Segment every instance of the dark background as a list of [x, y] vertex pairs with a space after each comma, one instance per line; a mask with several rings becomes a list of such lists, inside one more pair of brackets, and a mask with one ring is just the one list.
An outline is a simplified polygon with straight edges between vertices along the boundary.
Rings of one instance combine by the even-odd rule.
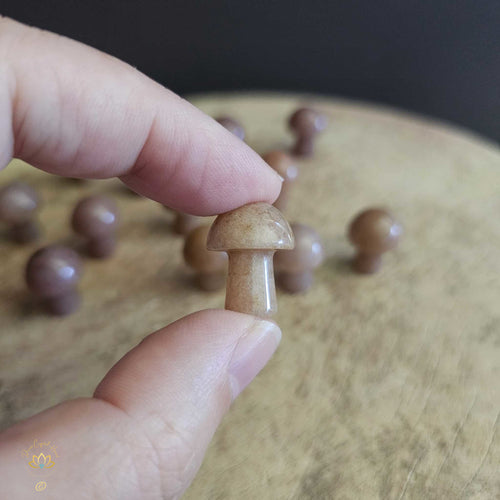
[[499, 113], [500, 109], [500, 0], [337, 0], [333, 1], [237, 0], [106, 1], [44, 0], [0, 0], [0, 12], [21, 21], [72, 37], [123, 59], [161, 83], [182, 94], [198, 91], [237, 89], [279, 89], [317, 92], [380, 102], [439, 117], [465, 126], [500, 141]]

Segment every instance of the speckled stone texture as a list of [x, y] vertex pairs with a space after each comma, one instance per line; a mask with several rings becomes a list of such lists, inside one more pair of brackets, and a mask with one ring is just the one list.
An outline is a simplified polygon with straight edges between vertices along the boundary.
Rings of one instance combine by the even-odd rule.
[[[345, 101], [299, 96], [233, 94], [196, 97], [192, 101], [213, 116], [228, 114], [244, 125], [248, 143], [260, 153], [293, 145], [286, 119], [297, 106], [310, 105], [325, 111], [330, 125], [317, 139], [315, 157], [300, 161], [300, 177], [290, 194], [286, 219], [313, 226], [325, 243], [325, 263], [316, 270], [314, 287], [305, 295], [278, 294], [279, 311], [275, 318], [283, 329], [283, 341], [273, 360], [237, 400], [215, 436], [199, 474], [185, 496], [187, 500], [365, 499], [491, 499], [500, 497], [500, 215], [500, 152], [498, 147], [468, 133], [403, 113]], [[22, 247], [0, 237], [0, 419], [3, 427], [69, 397], [88, 396], [112, 364], [147, 334], [194, 310], [224, 306], [224, 291], [208, 294], [193, 287], [182, 259], [183, 240], [171, 232], [172, 215], [150, 200], [129, 196], [118, 181], [93, 181], [77, 184], [44, 174], [16, 162], [0, 174], [1, 184], [17, 178], [34, 183], [45, 201], [39, 217], [46, 230], [42, 241]], [[64, 319], [48, 317], [32, 307], [21, 276], [29, 254], [40, 245], [69, 238], [69, 212], [78, 198], [98, 191], [115, 197], [123, 220], [116, 253], [109, 261], [87, 260], [80, 288], [84, 299], [78, 313]], [[372, 277], [352, 274], [348, 262], [354, 251], [346, 239], [346, 226], [354, 215], [367, 206], [387, 206], [403, 224], [405, 233], [397, 249], [385, 255], [381, 271]]]
[[207, 236], [207, 249], [212, 250], [228, 251], [228, 272], [226, 286], [225, 309], [267, 318], [274, 316], [277, 311], [277, 305], [273, 264], [274, 252], [279, 249], [290, 250], [294, 248], [294, 237], [291, 227], [280, 211], [267, 203], [258, 202], [248, 204], [218, 216], [215, 220]]

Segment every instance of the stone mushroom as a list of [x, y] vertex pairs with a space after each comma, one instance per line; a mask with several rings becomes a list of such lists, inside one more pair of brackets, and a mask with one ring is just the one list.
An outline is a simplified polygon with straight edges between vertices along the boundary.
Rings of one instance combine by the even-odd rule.
[[295, 239], [295, 249], [288, 251], [279, 251], [275, 254], [274, 263], [276, 271], [276, 280], [279, 287], [289, 293], [296, 293], [304, 291], [310, 288], [313, 282], [313, 270], [321, 264], [324, 258], [324, 252], [321, 238], [317, 232], [309, 226], [294, 222], [291, 226]]
[[0, 221], [3, 221], [9, 228], [9, 234], [12, 239], [19, 243], [27, 243], [36, 240], [39, 236], [40, 231], [36, 218], [36, 213], [39, 207], [40, 203], [39, 197], [36, 191], [28, 184], [21, 182], [13, 182], [0, 189]]
[[118, 210], [115, 203], [111, 198], [101, 195], [92, 195], [79, 201], [73, 212], [71, 222], [73, 228], [75, 232], [87, 238], [87, 251], [89, 255], [95, 258], [104, 258], [108, 257], [114, 253], [116, 246], [116, 231], [118, 227]]
[[326, 128], [327, 124], [327, 120], [326, 116], [315, 110], [310, 108], [300, 108], [293, 113], [289, 120], [289, 126], [296, 136], [296, 142], [292, 151], [295, 156], [311, 156], [314, 151], [314, 143], [316, 136]]
[[207, 237], [210, 229], [210, 225], [203, 225], [192, 230], [187, 237], [183, 249], [183, 255], [187, 264], [197, 271], [196, 282], [201, 289], [208, 291], [212, 291], [217, 290], [223, 287], [225, 283], [225, 277], [227, 266], [227, 254], [223, 252], [215, 252], [207, 250]]
[[299, 172], [296, 162], [290, 155], [282, 151], [271, 151], [263, 156], [263, 160], [267, 162], [284, 180], [282, 186], [281, 193], [273, 205], [281, 211], [285, 210], [289, 200], [290, 192], [291, 187], [296, 180]]
[[382, 254], [396, 247], [402, 233], [402, 227], [388, 211], [377, 208], [371, 208], [359, 213], [352, 221], [348, 230], [348, 236], [353, 245], [357, 248], [358, 252], [352, 262], [352, 267], [356, 272], [367, 274], [378, 272], [382, 262], [381, 258]]
[[79, 307], [80, 297], [77, 286], [82, 273], [82, 263], [78, 254], [72, 249], [58, 245], [51, 245], [38, 250], [32, 255], [27, 264], [25, 278], [29, 289], [36, 295], [41, 298], [45, 306], [52, 314], [65, 315], [72, 313]]
[[216, 121], [234, 135], [243, 141], [245, 137], [245, 132], [243, 126], [239, 122], [232, 118], [227, 116], [222, 116], [217, 118], [216, 117]]
[[267, 203], [259, 202], [246, 205], [218, 216], [214, 222], [208, 234], [207, 245], [208, 250], [224, 251], [228, 252], [229, 262], [225, 308], [231, 310], [250, 314], [265, 318], [272, 316], [277, 310], [276, 295], [274, 282], [273, 259], [274, 252], [279, 249], [292, 249], [294, 245], [294, 239], [292, 231], [288, 223], [279, 210]]

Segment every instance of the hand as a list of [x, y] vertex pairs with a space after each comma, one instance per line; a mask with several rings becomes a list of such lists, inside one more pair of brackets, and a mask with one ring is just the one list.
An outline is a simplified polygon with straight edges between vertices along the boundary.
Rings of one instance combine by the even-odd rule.
[[[251, 149], [197, 109], [126, 64], [76, 42], [0, 17], [0, 168], [16, 156], [46, 171], [73, 177], [104, 178], [116, 176], [138, 192], [170, 207], [198, 215], [218, 214], [252, 201], [273, 202], [282, 187], [279, 177]], [[140, 499], [179, 498], [197, 472], [214, 431], [233, 400], [266, 364], [280, 341], [280, 329], [272, 323], [243, 314], [221, 310], [206, 310], [190, 315], [147, 337], [113, 367], [96, 389], [94, 396], [62, 403], [0, 433], [0, 498], [25, 499], [34, 496], [34, 480], [21, 453], [36, 439], [55, 442], [60, 455], [46, 491], [47, 498]]]

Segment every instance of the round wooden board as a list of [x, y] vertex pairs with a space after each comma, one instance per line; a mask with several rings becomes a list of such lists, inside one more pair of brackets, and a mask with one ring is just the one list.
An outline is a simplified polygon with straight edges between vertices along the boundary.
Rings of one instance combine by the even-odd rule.
[[[260, 153], [290, 145], [291, 138], [286, 128], [286, 118], [299, 104], [313, 104], [328, 113], [331, 125], [319, 140], [315, 157], [302, 163], [287, 218], [314, 226], [325, 240], [327, 260], [317, 273], [314, 288], [306, 295], [290, 296], [278, 293], [279, 309], [277, 319], [283, 330], [283, 341], [275, 357], [235, 404], [215, 436], [203, 465], [185, 499], [219, 499], [500, 498], [500, 489], [500, 223], [500, 151], [491, 143], [424, 119], [391, 110], [327, 98], [271, 94], [222, 94], [194, 97], [191, 101], [211, 115], [228, 114], [242, 121], [247, 131], [248, 143]], [[45, 202], [41, 217], [46, 236], [35, 245], [20, 247], [0, 238], [0, 421], [2, 428], [66, 398], [89, 395], [112, 364], [150, 332], [194, 310], [223, 306], [224, 292], [205, 294], [193, 288], [181, 258], [182, 239], [170, 233], [171, 215], [154, 202], [127, 193], [117, 181], [73, 182], [39, 172], [16, 160], [0, 176], [0, 184], [19, 178], [37, 185]], [[70, 318], [50, 318], [34, 307], [23, 285], [24, 263], [38, 245], [71, 239], [68, 217], [77, 198], [100, 190], [116, 198], [123, 217], [118, 253], [111, 261], [87, 261], [82, 286], [84, 306]], [[345, 238], [346, 225], [357, 210], [374, 205], [388, 206], [403, 223], [406, 233], [398, 251], [386, 256], [381, 274], [368, 277], [353, 274], [346, 263], [352, 252]]]

